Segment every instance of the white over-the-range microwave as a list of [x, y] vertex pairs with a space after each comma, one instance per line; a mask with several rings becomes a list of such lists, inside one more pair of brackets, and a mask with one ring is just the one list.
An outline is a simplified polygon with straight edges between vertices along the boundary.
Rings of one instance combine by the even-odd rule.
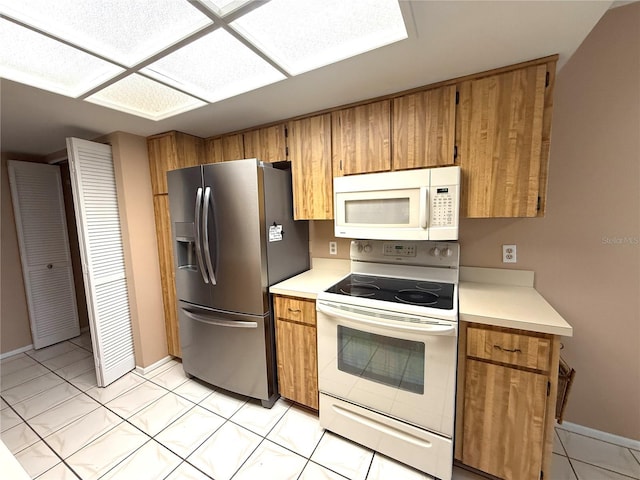
[[356, 175], [334, 178], [334, 216], [335, 236], [360, 239], [403, 240], [458, 240], [460, 191], [460, 166], [444, 167]]

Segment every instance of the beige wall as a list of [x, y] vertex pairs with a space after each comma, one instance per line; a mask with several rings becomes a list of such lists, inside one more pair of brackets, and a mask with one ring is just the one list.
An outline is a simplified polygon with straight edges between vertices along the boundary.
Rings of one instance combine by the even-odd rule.
[[26, 296], [24, 287], [18, 242], [8, 177], [7, 159], [33, 161], [38, 158], [6, 153], [2, 153], [1, 157], [0, 186], [1, 221], [0, 230], [0, 335], [0, 354], [10, 352], [32, 344]]
[[165, 330], [162, 298], [149, 165], [145, 138], [121, 132], [117, 132], [106, 137], [112, 148], [121, 219], [126, 268], [134, 342], [136, 366], [146, 367], [168, 356]]
[[[547, 214], [543, 219], [464, 219], [460, 225], [461, 264], [471, 266], [510, 268], [501, 262], [501, 244], [516, 244], [518, 263], [510, 267], [535, 271], [537, 289], [574, 328], [574, 337], [564, 339], [562, 355], [577, 372], [565, 415], [566, 421], [640, 441], [640, 40], [640, 2], [609, 11], [558, 75], [555, 94]], [[327, 242], [333, 239], [331, 222], [313, 222], [312, 247], [314, 256], [329, 257]], [[348, 258], [348, 251], [339, 244], [338, 257]]]

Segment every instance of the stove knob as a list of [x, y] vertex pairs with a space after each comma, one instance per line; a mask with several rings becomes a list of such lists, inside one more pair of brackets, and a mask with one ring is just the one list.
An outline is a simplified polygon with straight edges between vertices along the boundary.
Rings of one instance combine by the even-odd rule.
[[453, 254], [453, 252], [451, 248], [447, 247], [443, 249], [442, 248], [441, 255], [444, 257], [451, 257]]
[[363, 248], [362, 244], [358, 243], [355, 245], [357, 245], [357, 249], [360, 254], [363, 250]]
[[440, 249], [437, 247], [435, 247], [430, 250], [430, 254], [433, 256], [439, 256], [440, 254]]
[[372, 248], [370, 244], [366, 244], [364, 247], [364, 252], [366, 253], [370, 253], [372, 250]]

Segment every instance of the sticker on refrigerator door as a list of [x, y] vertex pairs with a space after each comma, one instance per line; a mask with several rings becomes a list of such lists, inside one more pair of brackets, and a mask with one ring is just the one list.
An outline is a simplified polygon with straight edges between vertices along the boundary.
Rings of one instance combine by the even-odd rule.
[[274, 224], [269, 227], [269, 242], [282, 241], [283, 237], [283, 232], [282, 225], [278, 225], [274, 223]]

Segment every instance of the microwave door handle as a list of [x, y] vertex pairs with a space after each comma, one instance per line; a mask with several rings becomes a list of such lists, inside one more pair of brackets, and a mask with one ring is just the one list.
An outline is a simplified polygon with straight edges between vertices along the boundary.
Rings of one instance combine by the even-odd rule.
[[450, 336], [455, 335], [456, 329], [455, 325], [424, 324], [416, 325], [408, 321], [406, 325], [395, 323], [390, 323], [382, 321], [363, 315], [353, 312], [349, 312], [329, 306], [321, 302], [317, 302], [317, 310], [333, 317], [347, 319], [361, 324], [393, 329], [397, 331], [419, 332], [431, 335]]
[[421, 229], [426, 229], [428, 220], [428, 195], [429, 197], [428, 187], [420, 187], [419, 216], [419, 221]]
[[[211, 249], [209, 239], [208, 227], [210, 203], [211, 203], [211, 187], [205, 187], [204, 200], [204, 210], [202, 215], [203, 219], [203, 228], [204, 248], [205, 258], [209, 274], [211, 284], [216, 286], [217, 282], [212, 262], [211, 255]], [[216, 243], [216, 249], [217, 247], [217, 241]], [[217, 257], [216, 259], [216, 265], [217, 263]]]
[[207, 284], [209, 283], [202, 256], [201, 233], [201, 226], [200, 224], [201, 218], [202, 198], [203, 190], [200, 186], [197, 190], [195, 202], [195, 248], [198, 265], [201, 274], [204, 282]]

